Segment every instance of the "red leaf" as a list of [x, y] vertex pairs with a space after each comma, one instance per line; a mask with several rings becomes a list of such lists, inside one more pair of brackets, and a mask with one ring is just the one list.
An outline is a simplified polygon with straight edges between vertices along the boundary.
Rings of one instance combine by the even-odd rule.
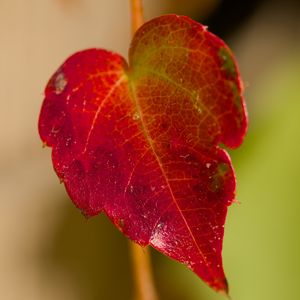
[[74, 54], [58, 69], [47, 85], [39, 122], [39, 129], [42, 140], [53, 149], [52, 153], [54, 168], [76, 206], [89, 217], [104, 211], [118, 228], [131, 239], [142, 245], [151, 245], [163, 253], [187, 265], [214, 289], [228, 291], [222, 265], [221, 252], [227, 206], [233, 202], [235, 190], [235, 177], [229, 157], [218, 145], [222, 143], [233, 148], [240, 145], [245, 134], [247, 122], [239, 75], [232, 53], [223, 41], [207, 31], [205, 27], [186, 17], [168, 15], [151, 20], [138, 30], [132, 42], [129, 53], [129, 66], [119, 54], [99, 49], [91, 49]]

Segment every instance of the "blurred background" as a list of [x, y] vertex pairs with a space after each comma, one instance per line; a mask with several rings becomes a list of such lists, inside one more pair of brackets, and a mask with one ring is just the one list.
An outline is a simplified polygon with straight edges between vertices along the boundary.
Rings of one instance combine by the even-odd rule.
[[[129, 7], [127, 0], [0, 0], [0, 34], [1, 38], [0, 67], [0, 150], [0, 299], [7, 300], [83, 300], [132, 300], [133, 290], [130, 264], [126, 240], [103, 215], [87, 221], [72, 204], [52, 168], [49, 149], [42, 149], [37, 130], [37, 121], [43, 97], [43, 89], [52, 73], [72, 52], [91, 47], [101, 47], [117, 51], [126, 56], [130, 38]], [[246, 88], [245, 92], [250, 118], [249, 132], [242, 147], [231, 153], [237, 174], [238, 185], [237, 198], [241, 204], [230, 207], [226, 227], [223, 255], [225, 268], [229, 282], [231, 298], [235, 300], [266, 300], [299, 299], [300, 269], [300, 173], [300, 0], [254, 0], [250, 1], [222, 0], [144, 0], [146, 20], [164, 13], [185, 14], [208, 25], [210, 30], [224, 38], [236, 54]], [[152, 250], [155, 279], [161, 300], [212, 300], [227, 299], [207, 288], [191, 271]]]

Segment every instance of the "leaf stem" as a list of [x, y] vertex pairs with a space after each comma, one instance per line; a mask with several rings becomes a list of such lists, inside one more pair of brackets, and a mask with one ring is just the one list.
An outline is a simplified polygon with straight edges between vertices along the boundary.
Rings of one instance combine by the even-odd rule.
[[132, 33], [132, 37], [134, 34], [137, 30], [144, 22], [143, 9], [142, 0], [130, 0], [131, 4], [131, 19]]
[[135, 300], [158, 300], [157, 294], [155, 289], [153, 280], [151, 264], [149, 247], [143, 248], [137, 244], [129, 241], [130, 245], [130, 249], [133, 267], [134, 278], [135, 284]]

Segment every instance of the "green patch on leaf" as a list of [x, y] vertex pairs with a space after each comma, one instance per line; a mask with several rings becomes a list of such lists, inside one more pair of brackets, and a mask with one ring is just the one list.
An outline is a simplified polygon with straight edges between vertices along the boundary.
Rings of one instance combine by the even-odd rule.
[[239, 112], [242, 113], [243, 111], [243, 104], [242, 104], [240, 92], [235, 82], [231, 82], [231, 87], [233, 94], [233, 102], [236, 107], [237, 107]]
[[226, 48], [222, 47], [223, 48], [220, 48], [218, 55], [220, 58], [222, 63], [222, 67], [229, 76], [235, 77], [237, 76], [237, 72], [235, 64], [233, 59], [230, 53]]

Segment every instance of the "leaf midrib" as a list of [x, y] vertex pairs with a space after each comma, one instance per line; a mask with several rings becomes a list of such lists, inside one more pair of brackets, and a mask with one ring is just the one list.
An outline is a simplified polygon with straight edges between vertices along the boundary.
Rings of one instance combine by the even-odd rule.
[[[212, 273], [209, 265], [205, 257], [205, 256], [201, 250], [191, 229], [186, 218], [185, 217], [174, 195], [167, 176], [163, 166], [163, 164], [155, 150], [154, 144], [148, 129], [145, 124], [143, 113], [136, 93], [135, 85], [132, 79], [128, 75], [128, 79], [129, 91], [131, 91], [133, 101], [136, 107], [137, 112], [140, 117], [141, 128], [144, 134], [146, 140], [157, 162], [170, 193], [172, 199], [186, 226], [198, 251], [207, 268], [213, 277], [214, 277]], [[152, 231], [153, 233], [155, 228], [154, 227]]]

